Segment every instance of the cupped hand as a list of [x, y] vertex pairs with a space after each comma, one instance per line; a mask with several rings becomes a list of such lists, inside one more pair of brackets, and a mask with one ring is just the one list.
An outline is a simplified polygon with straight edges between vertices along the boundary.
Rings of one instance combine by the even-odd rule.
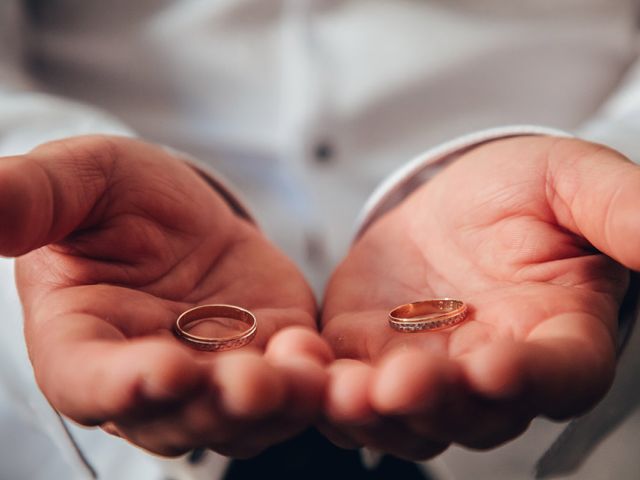
[[[254, 226], [231, 211], [222, 196], [185, 163], [160, 148], [136, 140], [114, 137], [80, 137], [43, 145], [26, 155], [0, 159], [0, 254], [17, 257], [16, 278], [25, 314], [26, 338], [37, 381], [51, 404], [69, 418], [86, 425], [98, 425], [152, 452], [174, 456], [196, 447], [208, 447], [232, 456], [249, 456], [307, 426], [316, 415], [326, 379], [324, 365], [332, 354], [316, 333], [314, 299], [300, 273]], [[192, 350], [175, 339], [171, 332], [178, 313], [196, 305], [214, 303], [235, 304], [254, 311], [258, 322], [258, 334], [250, 346], [233, 352], [205, 353]]]
[[[326, 292], [322, 332], [338, 358], [330, 370], [324, 431], [335, 443], [346, 446], [365, 445], [409, 459], [424, 459], [436, 455], [453, 442], [473, 448], [491, 448], [524, 432], [533, 416], [542, 415], [561, 420], [584, 412], [605, 393], [614, 375], [617, 315], [628, 281], [629, 269], [640, 269], [640, 168], [608, 148], [577, 140], [548, 137], [519, 137], [486, 143], [466, 153], [367, 230], [336, 271]], [[446, 330], [417, 333], [397, 333], [387, 322], [388, 311], [400, 304], [443, 296], [466, 301], [471, 312], [464, 323]]]

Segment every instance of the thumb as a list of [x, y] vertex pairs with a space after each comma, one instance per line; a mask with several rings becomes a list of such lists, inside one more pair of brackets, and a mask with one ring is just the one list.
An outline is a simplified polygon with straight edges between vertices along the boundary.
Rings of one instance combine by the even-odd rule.
[[79, 227], [87, 226], [87, 221], [105, 193], [118, 155], [116, 144], [111, 138], [94, 136], [77, 138], [45, 144], [26, 155], [0, 158], [0, 255], [17, 256], [44, 245], [60, 240]]
[[550, 205], [559, 223], [575, 233], [581, 235], [599, 250], [631, 269], [640, 271], [640, 167], [634, 164], [621, 154], [604, 146], [576, 140], [561, 140], [554, 145], [549, 156], [547, 187]]

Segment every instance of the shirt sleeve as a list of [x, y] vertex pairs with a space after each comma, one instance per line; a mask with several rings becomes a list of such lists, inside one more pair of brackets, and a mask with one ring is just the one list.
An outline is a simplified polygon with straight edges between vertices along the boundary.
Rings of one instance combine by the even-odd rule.
[[[577, 469], [593, 450], [601, 442], [627, 418], [640, 403], [640, 395], [629, 395], [640, 388], [629, 389], [630, 379], [640, 367], [640, 334], [635, 327], [640, 312], [639, 289], [640, 275], [632, 271], [632, 281], [619, 314], [619, 326], [618, 347], [619, 358], [617, 375], [611, 390], [592, 412], [571, 422], [547, 450], [535, 466], [536, 478], [544, 478]], [[428, 150], [408, 162], [383, 181], [368, 199], [360, 214], [356, 227], [355, 239], [362, 235], [376, 220], [402, 202], [405, 198], [435, 175], [439, 171], [458, 158], [470, 149], [487, 142], [510, 137], [528, 135], [545, 135], [571, 137], [575, 135], [564, 131], [546, 127], [530, 125], [516, 125], [483, 130], [462, 136]], [[600, 142], [617, 149], [636, 162], [640, 161], [640, 68], [633, 75], [637, 80], [637, 89], [633, 88], [629, 91], [622, 90], [600, 114], [575, 133], [580, 137], [587, 140]], [[430, 462], [430, 467], [446, 478], [454, 478], [442, 457]], [[623, 352], [628, 343], [632, 345]]]
[[[30, 443], [18, 447], [44, 460], [49, 458], [62, 459], [68, 471], [63, 475], [81, 479], [108, 478], [138, 478], [161, 479], [169, 475], [174, 479], [217, 478], [228, 464], [225, 458], [210, 451], [196, 466], [185, 459], [161, 460], [97, 430], [83, 429], [67, 421], [52, 408], [37, 387], [30, 365], [22, 333], [22, 318], [21, 309], [13, 278], [13, 260], [0, 258], [0, 312], [4, 321], [0, 344], [0, 422], [5, 425], [4, 419], [15, 418], [10, 424], [12, 444]], [[0, 5], [0, 157], [23, 154], [45, 142], [86, 134], [99, 134], [135, 137], [136, 133], [123, 122], [106, 112], [88, 105], [44, 93], [29, 76], [25, 54], [25, 16], [22, 8], [25, 2], [18, 0], [1, 0]], [[170, 153], [191, 165], [227, 202], [236, 213], [250, 221], [252, 217], [240, 196], [229, 183], [209, 167], [185, 154], [165, 147]], [[11, 462], [11, 471], [24, 473], [20, 468], [20, 459], [0, 456], [0, 464]], [[25, 463], [24, 467], [31, 478], [51, 478], [46, 472], [40, 477], [40, 469]], [[40, 438], [40, 442], [33, 443], [33, 438]], [[126, 463], [126, 471], [121, 470]]]
[[[536, 478], [547, 478], [575, 471], [606, 437], [614, 433], [640, 405], [640, 387], [637, 380], [637, 373], [640, 368], [640, 332], [638, 326], [640, 315], [640, 273], [632, 272], [630, 286], [620, 311], [618, 344], [619, 354], [615, 380], [607, 395], [593, 410], [583, 417], [572, 421], [536, 464]], [[600, 107], [591, 118], [575, 130], [576, 137], [599, 143], [618, 150], [635, 163], [640, 164], [640, 59], [637, 59], [621, 80], [619, 86]]]
[[636, 163], [640, 163], [640, 60], [638, 58], [622, 79], [619, 86], [598, 109], [590, 119], [578, 127], [574, 132], [581, 138], [603, 144], [618, 150]]

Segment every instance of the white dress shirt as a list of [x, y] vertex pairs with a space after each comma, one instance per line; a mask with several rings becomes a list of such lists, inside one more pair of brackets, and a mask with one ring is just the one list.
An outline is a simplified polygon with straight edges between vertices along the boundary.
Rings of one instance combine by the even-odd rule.
[[[629, 0], [114, 0], [107, 2], [85, 0], [1, 0], [0, 5], [0, 155], [20, 154], [48, 140], [86, 133], [110, 133], [133, 135], [180, 150], [207, 164], [234, 185], [265, 232], [300, 265], [318, 292], [337, 261], [346, 253], [361, 208], [382, 179], [392, 176], [388, 186], [406, 195], [411, 170], [391, 176], [417, 154], [465, 134], [500, 125], [544, 125], [608, 144], [635, 159], [640, 159], [640, 68], [638, 61], [638, 1]], [[224, 458], [211, 453], [195, 468], [180, 460], [159, 460], [97, 430], [85, 430], [61, 421], [36, 388], [21, 337], [21, 316], [8, 259], [0, 263], [0, 309], [4, 324], [0, 341], [0, 430], [6, 443], [0, 451], [0, 479], [91, 478], [93, 472], [104, 479], [209, 479], [224, 468]], [[442, 479], [530, 479], [534, 463], [563, 427], [540, 419], [524, 436], [495, 451], [474, 453], [454, 447], [429, 464]], [[634, 415], [594, 452], [574, 478], [582, 479], [623, 478], [640, 470], [638, 420]], [[385, 190], [379, 191], [362, 218], [366, 219], [385, 208]]]

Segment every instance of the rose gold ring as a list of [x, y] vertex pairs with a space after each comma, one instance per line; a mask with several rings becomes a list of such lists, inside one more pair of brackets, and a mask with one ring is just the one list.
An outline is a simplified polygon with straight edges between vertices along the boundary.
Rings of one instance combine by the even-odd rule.
[[[176, 321], [174, 328], [174, 333], [178, 338], [189, 346], [196, 349], [206, 351], [219, 351], [239, 348], [251, 342], [256, 335], [257, 327], [257, 321], [255, 315], [248, 310], [237, 306], [224, 304], [213, 304], [198, 306], [187, 310], [180, 315]], [[240, 321], [249, 327], [238, 334], [224, 337], [208, 337], [196, 335], [189, 333], [187, 327], [192, 327], [204, 320], [213, 318], [228, 318]]]
[[431, 331], [449, 328], [462, 322], [467, 317], [467, 307], [465, 303], [459, 300], [447, 298], [441, 298], [415, 302], [401, 305], [393, 309], [389, 314], [389, 325], [396, 330], [403, 332], [410, 332]]

